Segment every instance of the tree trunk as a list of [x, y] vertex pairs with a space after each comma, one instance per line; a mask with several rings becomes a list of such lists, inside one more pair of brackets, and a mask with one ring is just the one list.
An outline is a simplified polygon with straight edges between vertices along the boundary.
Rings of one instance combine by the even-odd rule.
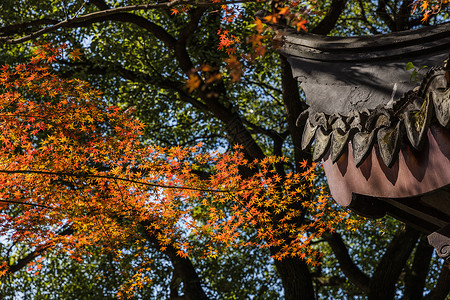
[[[290, 66], [285, 57], [280, 54], [283, 102], [285, 107], [290, 134], [293, 140], [296, 168], [299, 169], [299, 162], [304, 159], [311, 163], [311, 152], [301, 151], [301, 138], [303, 127], [296, 127], [296, 119], [306, 107], [305, 103], [301, 99], [299, 94], [298, 83], [293, 77]], [[315, 293], [310, 272], [306, 263], [303, 259], [296, 257], [287, 257], [280, 261], [276, 260], [275, 264], [282, 281], [285, 292], [285, 300], [308, 300], [315, 299]], [[304, 219], [304, 214], [294, 221], [300, 224]], [[309, 194], [302, 200], [305, 201], [309, 200]], [[271, 249], [274, 255], [277, 249]], [[297, 204], [299, 209], [303, 209], [301, 205]]]
[[283, 285], [285, 292], [285, 300], [311, 300], [315, 299], [315, 294], [310, 273], [305, 261], [300, 258], [294, 257], [287, 257], [280, 261], [275, 259], [275, 265], [280, 276], [282, 280]]

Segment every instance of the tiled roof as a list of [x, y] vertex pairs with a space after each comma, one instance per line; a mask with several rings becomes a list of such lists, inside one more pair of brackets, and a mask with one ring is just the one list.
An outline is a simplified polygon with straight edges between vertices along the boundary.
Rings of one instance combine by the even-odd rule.
[[316, 112], [323, 112], [331, 115], [335, 113], [348, 115], [354, 110], [361, 111], [366, 108], [372, 110], [399, 98], [417, 86], [411, 79], [411, 72], [404, 69], [409, 62], [415, 65], [421, 75], [425, 75], [427, 69], [421, 69], [422, 66], [442, 66], [444, 60], [448, 57], [450, 48], [450, 22], [442, 24], [409, 31], [371, 36], [353, 37], [327, 37], [301, 32], [296, 32], [286, 29], [283, 36], [283, 45], [280, 50], [287, 58], [291, 66], [294, 78], [298, 80], [306, 95], [306, 103]]
[[[449, 252], [441, 249], [448, 249], [450, 241], [450, 212], [448, 204], [450, 189], [450, 61], [450, 21], [443, 24], [405, 32], [363, 37], [325, 37], [285, 30], [281, 51], [288, 59], [294, 76], [303, 88], [309, 108], [297, 120], [297, 126], [305, 126], [301, 144], [304, 149], [313, 146], [313, 160], [322, 159], [331, 194], [337, 202], [365, 216], [380, 217], [387, 213], [427, 233], [435, 231], [428, 239], [442, 257], [450, 259]], [[420, 84], [411, 79], [411, 73], [404, 68], [410, 63], [422, 70]]]
[[413, 148], [420, 150], [427, 138], [426, 133], [431, 123], [438, 123], [444, 127], [449, 127], [450, 100], [450, 89], [446, 80], [444, 67], [438, 67], [430, 70], [425, 76], [420, 86], [408, 92], [402, 97], [396, 101], [380, 105], [374, 109], [366, 109], [354, 110], [344, 114], [337, 113], [329, 114], [310, 108], [301, 115], [297, 122], [302, 122], [306, 119], [302, 141], [302, 148], [307, 148], [314, 142], [313, 160], [320, 160], [329, 150], [332, 161], [336, 162], [347, 149], [348, 142], [352, 144], [354, 162], [358, 168], [376, 144], [380, 154], [386, 166], [391, 167], [398, 157], [398, 151], [405, 143], [409, 143]]
[[[426, 138], [426, 133], [432, 121], [448, 128], [450, 94], [444, 68], [435, 66], [443, 66], [445, 59], [449, 57], [450, 43], [450, 22], [442, 24], [409, 31], [371, 36], [355, 37], [327, 37], [311, 34], [294, 32], [288, 29], [284, 32], [281, 52], [286, 55], [291, 65], [293, 75], [299, 82], [304, 91], [309, 109], [299, 117], [298, 125], [307, 119], [301, 144], [305, 149], [314, 142], [313, 160], [319, 160], [325, 156], [329, 149], [331, 160], [335, 163], [348, 148], [348, 142], [352, 143], [353, 159], [358, 168], [375, 145], [385, 164], [390, 168], [396, 160], [400, 147], [407, 143], [419, 151]], [[411, 73], [404, 68], [408, 63], [412, 63], [423, 77], [420, 86], [411, 79]], [[433, 68], [420, 68], [426, 66]]]

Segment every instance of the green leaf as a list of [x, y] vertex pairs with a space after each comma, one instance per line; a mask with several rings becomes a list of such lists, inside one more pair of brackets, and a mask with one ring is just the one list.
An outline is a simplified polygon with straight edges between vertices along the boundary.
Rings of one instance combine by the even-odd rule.
[[410, 70], [415, 68], [415, 67], [412, 62], [409, 62], [407, 63], [405, 68], [407, 69], [405, 70]]

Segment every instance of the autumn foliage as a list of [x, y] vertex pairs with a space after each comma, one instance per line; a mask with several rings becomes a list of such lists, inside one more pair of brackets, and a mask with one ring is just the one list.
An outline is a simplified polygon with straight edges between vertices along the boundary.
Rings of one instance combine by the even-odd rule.
[[[63, 79], [52, 73], [49, 65], [62, 53], [48, 45], [40, 45], [29, 63], [3, 67], [0, 76], [1, 93], [0, 172], [0, 233], [16, 243], [25, 243], [43, 254], [49, 247], [70, 253], [75, 258], [91, 245], [100, 246], [106, 251], [116, 251], [125, 243], [135, 243], [137, 248], [143, 240], [151, 240], [163, 252], [169, 247], [176, 249], [179, 256], [186, 257], [194, 251], [208, 257], [215, 257], [219, 251], [242, 246], [279, 247], [276, 260], [290, 255], [303, 257], [315, 265], [320, 254], [311, 249], [310, 242], [345, 218], [346, 213], [336, 212], [330, 217], [328, 195], [314, 184], [314, 166], [303, 165], [304, 173], [289, 173], [283, 178], [274, 171], [274, 165], [286, 163], [288, 159], [281, 157], [268, 157], [262, 160], [248, 161], [237, 145], [233, 152], [221, 153], [201, 152], [201, 145], [190, 148], [162, 148], [145, 145], [141, 136], [144, 125], [132, 117], [129, 110], [124, 112], [116, 107], [109, 107], [103, 102], [101, 94], [86, 83], [75, 79]], [[294, 220], [306, 210], [312, 212], [313, 219], [299, 227]], [[249, 229], [258, 231], [254, 240], [242, 240], [241, 233]], [[306, 194], [315, 195], [310, 202], [299, 202]], [[2, 275], [8, 272], [8, 264], [3, 262]], [[136, 275], [134, 286], [139, 286], [140, 278]], [[71, 55], [76, 58], [78, 52], [74, 51]], [[195, 238], [197, 247], [190, 242]], [[32, 269], [38, 271], [38, 263]]]
[[[259, 58], [264, 58], [267, 51], [267, 47], [277, 47], [276, 42], [274, 45], [274, 36], [280, 37], [284, 35], [286, 28], [293, 28], [299, 31], [308, 31], [307, 27], [310, 19], [315, 16], [323, 16], [324, 12], [317, 1], [271, 1], [272, 11], [265, 11], [263, 15], [256, 17], [251, 26], [253, 29], [253, 33], [243, 39], [236, 35], [231, 26], [238, 19], [243, 10], [242, 6], [231, 4], [222, 4], [220, 7], [220, 12], [222, 16], [221, 27], [217, 32], [219, 39], [217, 50], [225, 52], [228, 57], [224, 61], [226, 65], [227, 74], [233, 83], [241, 79], [245, 62], [251, 62]], [[421, 23], [426, 24], [449, 6], [450, 0], [412, 0], [410, 4], [413, 14], [417, 11], [422, 15]], [[201, 77], [193, 73], [186, 79], [186, 89], [191, 93], [196, 89], [201, 87]], [[209, 84], [223, 77], [221, 73], [215, 72], [213, 77], [209, 76], [209, 65], [206, 69], [192, 71], [202, 71], [203, 76], [208, 77], [205, 82]], [[182, 6], [171, 8], [172, 14], [176, 15], [180, 13], [187, 14], [190, 8], [187, 4]], [[244, 44], [250, 45], [251, 51], [245, 54], [237, 50]], [[220, 3], [215, 0], [211, 3]], [[279, 27], [276, 26], [281, 23], [283, 25]]]
[[431, 17], [436, 15], [438, 14], [450, 4], [450, 0], [414, 0], [413, 3], [414, 11], [420, 8], [420, 10], [423, 15], [422, 23], [423, 22], [428, 22]]
[[[142, 270], [151, 267], [151, 261], [146, 259], [143, 244], [149, 241], [160, 251], [175, 250], [178, 256], [184, 258], [194, 254], [198, 257], [216, 258], [219, 253], [235, 247], [256, 247], [278, 249], [273, 258], [280, 260], [288, 256], [299, 256], [312, 265], [318, 264], [320, 255], [311, 244], [326, 231], [332, 232], [337, 224], [342, 223], [355, 231], [359, 222], [348, 218], [347, 213], [334, 208], [327, 194], [315, 180], [315, 165], [301, 164], [303, 171], [282, 173], [276, 171], [276, 165], [286, 165], [290, 162], [284, 157], [268, 157], [258, 160], [249, 161], [238, 144], [233, 151], [224, 153], [202, 151], [202, 146], [165, 148], [148, 145], [143, 136], [144, 124], [132, 116], [132, 110], [123, 111], [117, 107], [107, 105], [101, 93], [82, 80], [58, 78], [51, 70], [51, 66], [62, 54], [77, 60], [81, 54], [79, 50], [68, 51], [65, 47], [55, 48], [46, 43], [35, 48], [35, 56], [27, 63], [14, 66], [2, 65], [0, 76], [0, 233], [13, 243], [28, 245], [35, 253], [34, 260], [28, 264], [30, 271], [39, 274], [39, 263], [46, 251], [51, 248], [71, 255], [74, 260], [89, 253], [89, 247], [94, 246], [120, 257], [121, 246], [132, 244], [142, 255], [142, 265], [136, 267], [131, 282], [125, 283], [119, 296], [126, 296], [149, 279], [142, 276]], [[242, 76], [240, 59], [254, 60], [265, 55], [266, 23], [277, 23], [281, 18], [299, 30], [306, 30], [306, 16], [314, 12], [314, 6], [302, 10], [293, 2], [288, 5], [279, 7], [254, 23], [255, 33], [246, 40], [255, 50], [246, 57], [235, 57], [237, 44], [243, 42], [224, 26], [218, 32], [220, 43], [217, 50], [227, 51], [227, 70], [233, 82]], [[205, 75], [204, 82], [210, 84], [222, 78], [222, 74], [206, 64], [191, 74], [186, 83], [186, 90], [191, 93], [200, 87], [202, 77], [197, 74]], [[413, 1], [414, 8], [423, 10], [424, 21], [448, 5], [448, 1]], [[223, 5], [224, 24], [234, 21], [238, 15], [237, 9]], [[9, 263], [4, 261], [0, 268], [1, 275], [11, 272]], [[184, 13], [189, 9], [186, 5], [172, 9], [172, 14]], [[251, 239], [247, 239], [247, 231], [255, 232]]]

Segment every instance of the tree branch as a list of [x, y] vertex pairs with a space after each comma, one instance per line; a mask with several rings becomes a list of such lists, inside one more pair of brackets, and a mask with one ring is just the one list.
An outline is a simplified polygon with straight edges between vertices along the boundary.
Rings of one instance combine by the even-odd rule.
[[316, 27], [311, 30], [311, 33], [322, 35], [327, 35], [335, 26], [340, 16], [344, 10], [347, 2], [349, 1], [347, 0], [333, 0], [331, 4], [330, 3], [330, 8], [326, 15], [322, 20]]
[[430, 263], [433, 253], [433, 249], [424, 238], [421, 238], [415, 252], [413, 263], [409, 274], [407, 274], [405, 282], [405, 295], [406, 299], [413, 300], [418, 300], [422, 299], [423, 295], [423, 291], [425, 284], [426, 278], [429, 271]]
[[393, 299], [395, 292], [395, 286], [401, 272], [406, 262], [418, 240], [419, 234], [416, 230], [409, 227], [399, 229], [389, 245], [389, 246], [377, 267], [370, 281], [368, 297], [369, 300], [374, 299]]
[[[16, 263], [8, 267], [8, 273], [14, 273], [18, 271], [27, 265], [32, 261], [38, 256], [43, 254], [51, 245], [49, 244], [45, 244], [47, 245], [42, 245], [37, 247], [34, 251], [28, 254], [24, 257], [20, 259], [18, 259]], [[70, 227], [69, 227], [58, 233], [58, 235], [63, 236], [72, 234], [74, 232], [72, 228]]]
[[[235, 190], [217, 189], [206, 189], [187, 186], [181, 186], [167, 185], [151, 183], [123, 177], [83, 173], [63, 172], [44, 171], [38, 170], [0, 170], [0, 173], [9, 174], [34, 174], [49, 175], [64, 176], [78, 178], [99, 178], [115, 180], [128, 182], [150, 187], [159, 188], [175, 189], [186, 190], [191, 190], [207, 192], [218, 193], [230, 193], [234, 192], [248, 190], [246, 189]], [[26, 203], [19, 203], [22, 204], [28, 204]]]
[[[230, 4], [250, 2], [254, 2], [254, 0], [229, 0], [216, 3], [210, 2], [201, 2], [181, 0], [173, 0], [173, 1], [151, 4], [132, 5], [128, 6], [106, 9], [58, 22], [56, 21], [52, 20], [52, 22], [57, 22], [52, 25], [32, 33], [23, 37], [14, 39], [7, 36], [0, 37], [0, 42], [5, 42], [9, 44], [19, 44], [34, 39], [47, 33], [52, 32], [60, 28], [67, 27], [80, 27], [97, 22], [109, 20], [114, 20], [113, 15], [122, 16], [117, 18], [123, 18], [123, 13], [132, 11], [156, 9], [159, 8], [168, 8], [179, 5], [194, 5], [198, 7], [205, 7], [216, 6], [226, 4]], [[124, 14], [133, 17], [129, 18], [125, 21], [134, 23], [133, 18], [135, 18], [139, 20], [135, 22], [141, 22], [140, 17], [148, 22], [145, 28], [152, 31], [157, 37], [170, 44], [171, 40], [160, 31], [165, 29], [139, 16], [133, 14]], [[95, 1], [93, 3], [102, 7], [101, 2]], [[34, 23], [38, 21], [30, 21]]]
[[370, 278], [358, 268], [358, 267], [353, 261], [350, 256], [347, 248], [341, 236], [337, 233], [324, 233], [323, 236], [327, 241], [336, 257], [343, 272], [350, 281], [356, 285], [359, 289], [365, 293], [369, 292], [369, 286]]
[[391, 16], [387, 11], [386, 8], [386, 0], [379, 0], [378, 2], [378, 6], [376, 11], [379, 17], [384, 21], [391, 31], [396, 31], [396, 25], [393, 18]]
[[447, 297], [450, 293], [450, 264], [444, 261], [441, 272], [435, 287], [430, 293], [426, 295], [425, 300], [443, 300], [448, 299]]

